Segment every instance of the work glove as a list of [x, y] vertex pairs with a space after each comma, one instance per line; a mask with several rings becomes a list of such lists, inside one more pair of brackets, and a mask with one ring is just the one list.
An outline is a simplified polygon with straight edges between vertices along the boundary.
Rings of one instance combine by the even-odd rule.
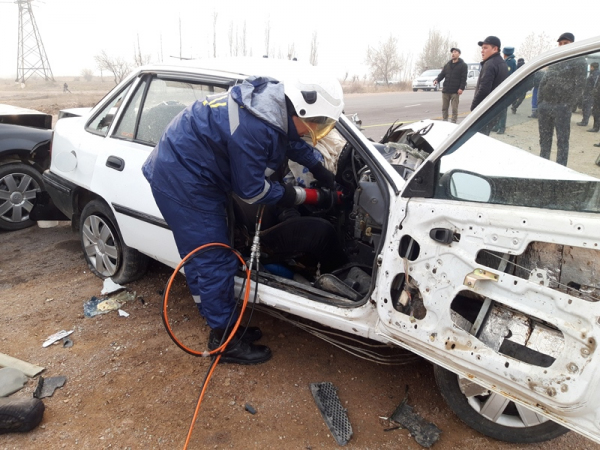
[[335, 179], [334, 174], [325, 168], [321, 162], [316, 164], [316, 165], [309, 169], [315, 178], [320, 184], [321, 187], [327, 188], [333, 190], [335, 189]]

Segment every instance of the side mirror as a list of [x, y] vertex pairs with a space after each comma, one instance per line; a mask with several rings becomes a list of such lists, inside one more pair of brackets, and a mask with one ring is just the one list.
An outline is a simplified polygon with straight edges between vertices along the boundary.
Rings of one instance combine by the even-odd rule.
[[490, 181], [479, 174], [463, 171], [453, 171], [448, 174], [445, 174], [440, 181], [444, 187], [447, 196], [452, 199], [458, 200], [478, 202], [489, 202], [492, 197], [492, 185]]

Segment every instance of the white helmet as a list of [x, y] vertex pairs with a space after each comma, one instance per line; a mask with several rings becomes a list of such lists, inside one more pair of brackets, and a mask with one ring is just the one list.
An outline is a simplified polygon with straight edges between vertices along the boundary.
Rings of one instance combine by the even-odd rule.
[[299, 73], [283, 80], [285, 94], [294, 107], [297, 115], [309, 128], [314, 145], [322, 138], [328, 134], [335, 125], [343, 111], [344, 107], [342, 87], [338, 80], [333, 77], [323, 75], [315, 71], [304, 73]]

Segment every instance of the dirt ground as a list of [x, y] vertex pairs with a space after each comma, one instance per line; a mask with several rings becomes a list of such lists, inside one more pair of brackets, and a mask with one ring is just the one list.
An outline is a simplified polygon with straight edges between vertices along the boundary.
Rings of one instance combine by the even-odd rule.
[[[35, 227], [12, 233], [0, 232], [0, 352], [45, 367], [44, 377], [67, 376], [66, 385], [44, 400], [46, 409], [42, 425], [28, 433], [0, 435], [0, 449], [75, 448], [164, 449], [183, 447], [209, 361], [185, 354], [170, 341], [161, 321], [161, 292], [172, 271], [158, 263], [152, 263], [145, 278], [127, 286], [136, 297], [122, 308], [131, 315], [123, 318], [115, 312], [91, 318], [83, 317], [83, 303], [101, 292], [102, 281], [89, 272], [84, 260], [78, 238], [65, 223], [46, 229]], [[507, 444], [484, 437], [459, 421], [444, 402], [436, 388], [430, 363], [420, 359], [405, 366], [382, 366], [354, 357], [283, 321], [259, 312], [251, 321], [265, 332], [261, 342], [271, 347], [274, 357], [268, 363], [255, 366], [219, 365], [208, 389], [190, 443], [190, 448], [215, 449], [331, 449], [338, 448], [312, 398], [308, 383], [330, 381], [336, 386], [355, 433], [346, 448], [359, 449], [423, 448], [404, 429], [393, 429], [386, 418], [403, 399], [408, 385], [408, 401], [422, 417], [436, 424], [443, 431], [435, 449], [600, 449], [598, 445], [572, 432], [548, 443], [527, 445]], [[93, 105], [113, 84], [107, 80], [95, 88], [68, 78], [71, 95], [62, 93], [62, 79], [53, 86], [19, 89], [12, 82], [0, 83], [0, 102], [56, 113], [61, 108]], [[193, 348], [205, 349], [208, 332], [188, 294], [184, 278], [178, 274], [172, 294], [170, 313], [175, 331]], [[41, 344], [49, 335], [62, 330], [72, 330], [73, 347], [65, 348], [59, 343], [43, 349]], [[38, 380], [33, 379], [15, 397], [31, 397]], [[257, 410], [253, 416], [243, 408], [247, 402]]]

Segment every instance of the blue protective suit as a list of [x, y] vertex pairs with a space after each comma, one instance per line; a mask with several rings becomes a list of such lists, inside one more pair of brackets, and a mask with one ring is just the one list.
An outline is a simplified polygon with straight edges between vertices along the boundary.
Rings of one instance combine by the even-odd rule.
[[[300, 138], [287, 111], [283, 85], [272, 79], [260, 77], [249, 79], [231, 89], [229, 93], [220, 94], [192, 104], [173, 119], [143, 167], [143, 173], [150, 184], [157, 204], [173, 233], [181, 258], [202, 244], [217, 242], [229, 244], [226, 210], [229, 192], [235, 192], [243, 201], [273, 205], [280, 200], [284, 192], [283, 185], [266, 179], [287, 157], [309, 168], [320, 163], [310, 146]], [[230, 250], [218, 249], [209, 251], [191, 260], [185, 268], [189, 289], [211, 328], [224, 329], [235, 306], [233, 277], [239, 262]]]

